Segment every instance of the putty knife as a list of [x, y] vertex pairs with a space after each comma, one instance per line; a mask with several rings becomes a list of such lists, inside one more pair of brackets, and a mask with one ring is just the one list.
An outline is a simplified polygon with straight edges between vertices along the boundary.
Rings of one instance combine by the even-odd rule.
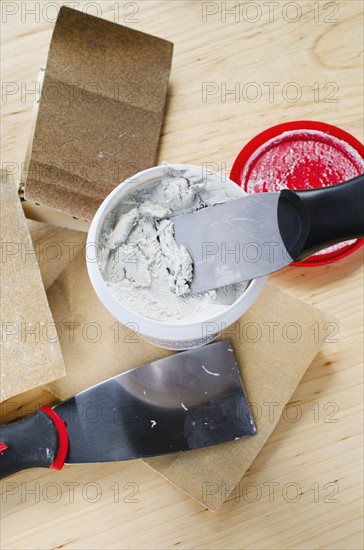
[[53, 408], [44, 407], [26, 419], [0, 426], [0, 479], [23, 469], [41, 467], [60, 469], [64, 463], [73, 464], [118, 461], [148, 457], [205, 447], [255, 434], [256, 430], [230, 343], [226, 340], [195, 349], [178, 353], [121, 374], [82, 392]]
[[260, 277], [282, 269], [293, 261], [300, 261], [320, 250], [337, 243], [364, 236], [364, 174], [344, 183], [330, 187], [304, 191], [293, 191], [286, 189], [278, 193], [265, 193], [249, 195], [221, 204], [204, 208], [192, 213], [177, 216], [173, 218], [176, 242], [185, 246], [192, 258], [194, 265], [193, 279], [190, 286], [193, 294], [235, 283]]

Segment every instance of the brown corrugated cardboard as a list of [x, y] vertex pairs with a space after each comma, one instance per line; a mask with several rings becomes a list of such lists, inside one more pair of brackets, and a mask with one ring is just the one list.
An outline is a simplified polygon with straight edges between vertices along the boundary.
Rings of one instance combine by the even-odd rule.
[[[326, 318], [320, 311], [281, 291], [275, 285], [267, 284], [256, 302], [246, 314], [227, 330], [224, 336], [230, 339], [235, 353], [253, 413], [265, 403], [277, 403], [273, 420], [266, 414], [256, 417], [258, 432], [256, 436], [230, 443], [196, 451], [146, 460], [147, 464], [211, 510], [216, 510], [227, 497], [229, 492], [240, 479], [262, 447], [277, 423], [282, 410], [289, 400], [300, 379], [320, 348], [323, 336], [315, 340], [313, 331], [309, 329], [315, 323], [324, 324]], [[48, 291], [48, 296], [55, 320], [64, 328], [61, 344], [67, 369], [67, 376], [51, 385], [51, 390], [64, 400], [75, 393], [114, 375], [153, 360], [167, 356], [172, 352], [157, 348], [146, 342], [134, 332], [134, 326], [124, 327], [112, 317], [97, 298], [89, 281], [83, 254], [79, 253], [72, 264], [68, 266]], [[210, 491], [206, 499], [206, 483], [213, 488], [224, 486], [228, 488], [224, 493], [220, 490]]]
[[137, 172], [155, 164], [159, 139], [165, 106], [173, 46], [171, 42], [62, 6], [52, 37], [26, 178], [25, 193], [26, 199], [85, 220], [90, 220], [103, 199], [116, 185]]
[[50, 382], [64, 375], [65, 369], [53, 319], [50, 311], [31, 239], [13, 178], [5, 172], [1, 170], [0, 196], [1, 210], [1, 263], [1, 357], [0, 398], [1, 402], [23, 392]]

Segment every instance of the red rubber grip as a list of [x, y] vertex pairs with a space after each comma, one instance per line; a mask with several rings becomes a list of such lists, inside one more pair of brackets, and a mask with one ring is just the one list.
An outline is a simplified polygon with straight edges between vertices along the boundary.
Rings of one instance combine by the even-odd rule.
[[69, 447], [69, 439], [66, 424], [64, 420], [51, 408], [47, 406], [42, 406], [40, 409], [49, 416], [54, 423], [56, 427], [58, 435], [59, 443], [57, 454], [55, 459], [53, 463], [50, 467], [52, 469], [59, 470], [63, 468], [65, 462]]
[[1, 454], [7, 450], [8, 449], [8, 445], [7, 445], [4, 443], [0, 443], [0, 454]]

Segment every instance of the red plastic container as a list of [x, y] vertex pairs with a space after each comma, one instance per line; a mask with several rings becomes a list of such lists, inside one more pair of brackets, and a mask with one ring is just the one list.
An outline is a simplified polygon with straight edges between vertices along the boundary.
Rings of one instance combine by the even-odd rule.
[[[277, 125], [264, 131], [251, 140], [241, 151], [235, 161], [231, 171], [230, 178], [245, 189], [246, 193], [275, 192], [285, 188], [294, 189], [308, 189], [335, 185], [364, 173], [364, 146], [354, 137], [342, 129], [322, 122], [306, 121], [296, 121]], [[364, 238], [339, 244], [319, 252], [303, 261], [291, 264], [301, 266], [311, 266], [324, 265], [338, 260], [350, 254], [364, 244]]]

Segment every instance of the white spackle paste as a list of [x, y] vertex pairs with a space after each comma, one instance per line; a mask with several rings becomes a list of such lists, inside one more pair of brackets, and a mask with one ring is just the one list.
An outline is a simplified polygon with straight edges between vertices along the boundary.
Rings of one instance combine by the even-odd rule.
[[181, 323], [203, 321], [219, 313], [241, 296], [247, 286], [247, 282], [189, 296], [189, 285], [193, 276], [193, 267], [191, 258], [184, 246], [178, 246], [174, 238], [173, 223], [168, 219], [175, 215], [194, 211], [204, 207], [241, 197], [241, 190], [225, 184], [222, 176], [218, 174], [203, 175], [202, 170], [194, 171], [189, 168], [178, 172], [167, 165], [162, 178], [130, 192], [111, 212], [105, 220], [100, 235], [99, 266], [106, 283], [116, 298], [127, 307], [145, 317], [161, 321]]

